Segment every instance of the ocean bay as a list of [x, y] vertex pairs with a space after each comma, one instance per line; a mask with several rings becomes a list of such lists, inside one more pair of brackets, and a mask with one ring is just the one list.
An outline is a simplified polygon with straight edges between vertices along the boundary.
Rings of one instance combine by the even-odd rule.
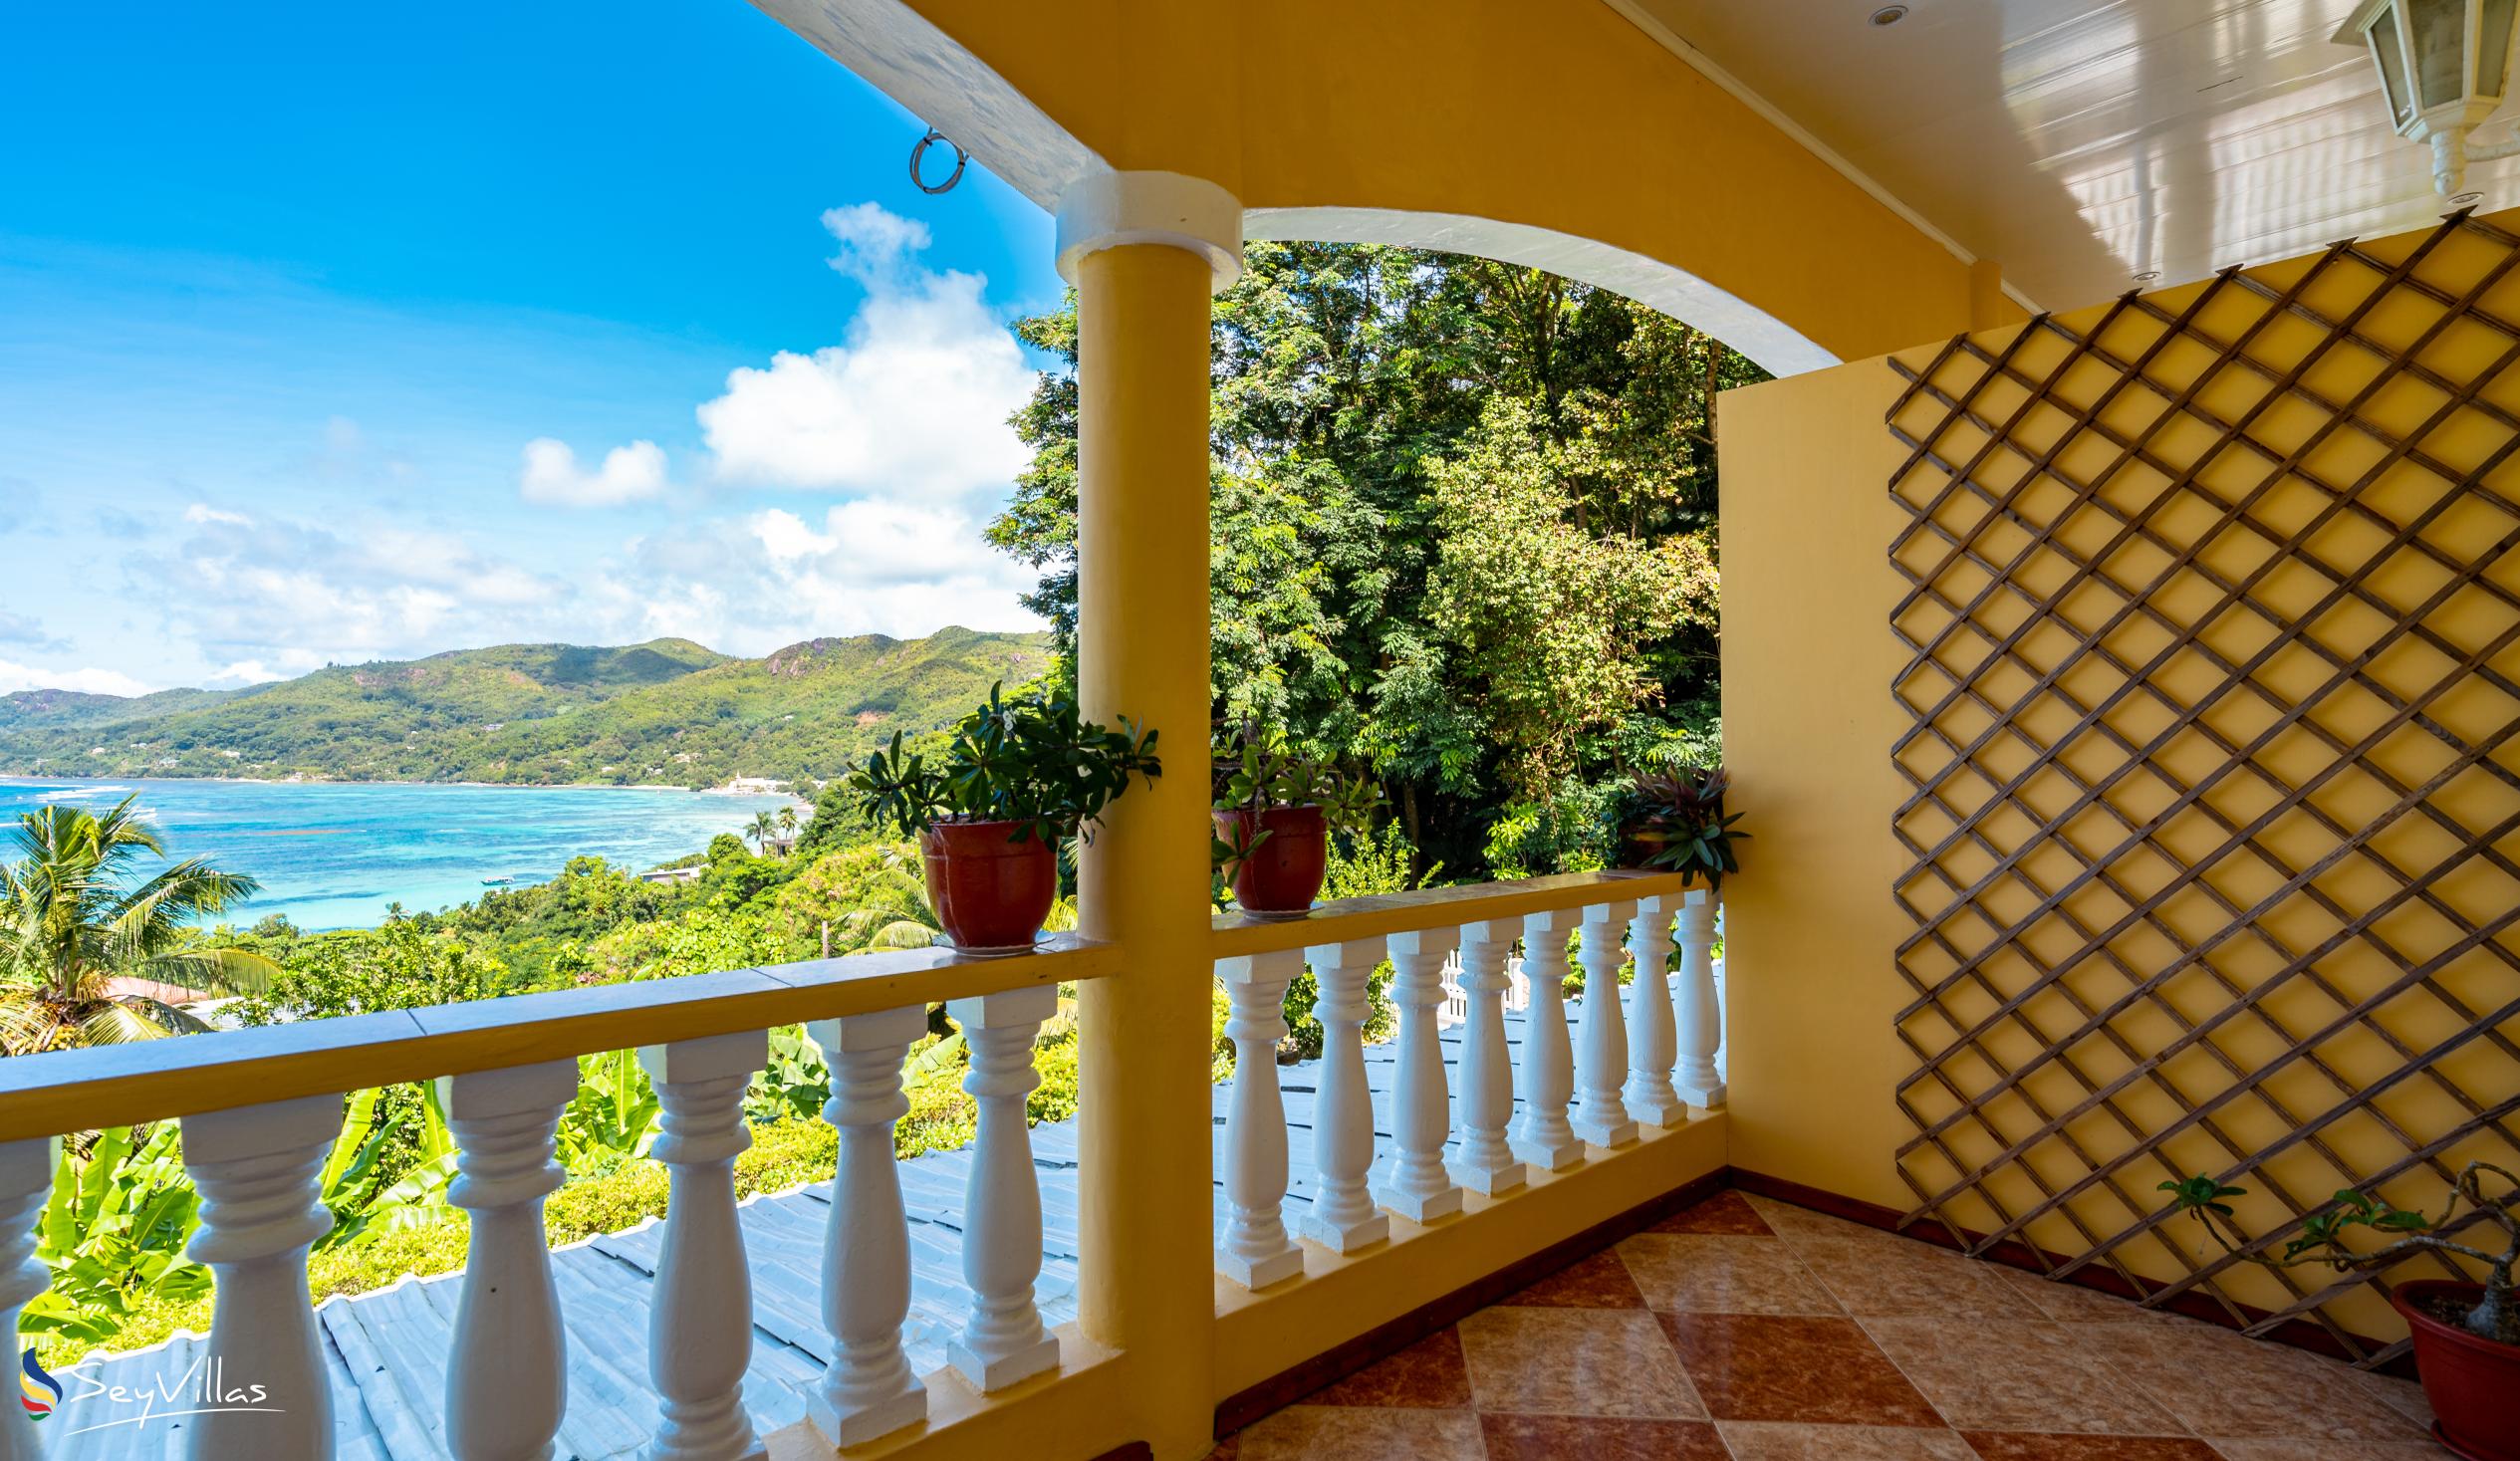
[[97, 780], [0, 778], [0, 814], [13, 830], [20, 814], [54, 803], [102, 811], [134, 794], [144, 816], [162, 831], [173, 857], [207, 856], [219, 867], [257, 877], [263, 890], [228, 919], [241, 927], [276, 912], [303, 929], [373, 926], [395, 901], [411, 912], [443, 907], [479, 896], [486, 878], [506, 877], [521, 886], [555, 876], [574, 855], [598, 855], [632, 871], [699, 851], [716, 835], [740, 833], [758, 812], [792, 804], [788, 797], [638, 788], [486, 786], [463, 784], [136, 779]]

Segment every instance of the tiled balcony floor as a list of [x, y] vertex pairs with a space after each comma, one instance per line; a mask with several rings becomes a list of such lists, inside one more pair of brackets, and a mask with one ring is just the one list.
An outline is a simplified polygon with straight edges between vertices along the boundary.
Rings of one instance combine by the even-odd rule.
[[1765, 1199], [1729, 1191], [1593, 1256], [1403, 1351], [1262, 1419], [1221, 1444], [1210, 1461], [2416, 1461], [2449, 1456], [2426, 1437], [2429, 1414], [2414, 1383], [2356, 1371], [2343, 1364]]

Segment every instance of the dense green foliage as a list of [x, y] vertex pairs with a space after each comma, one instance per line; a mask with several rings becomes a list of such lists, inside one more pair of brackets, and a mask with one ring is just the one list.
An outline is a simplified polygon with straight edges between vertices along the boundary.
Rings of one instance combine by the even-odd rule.
[[[1710, 408], [1715, 391], [1764, 377], [1757, 367], [1705, 335], [1599, 289], [1489, 261], [1373, 246], [1263, 243], [1246, 247], [1244, 275], [1217, 301], [1214, 332], [1211, 585], [1213, 695], [1219, 720], [1279, 726], [1304, 752], [1367, 764], [1383, 782], [1412, 844], [1466, 874], [1539, 870], [1599, 861], [1602, 797], [1626, 769], [1705, 758], [1714, 722], [1716, 482]], [[1043, 574], [1031, 601], [1068, 646], [1075, 634], [1076, 385], [1071, 373], [1050, 371], [1016, 423], [1035, 455], [991, 540]], [[1074, 303], [1017, 327], [1031, 346], [1074, 362]]]
[[997, 681], [1037, 676], [1049, 656], [1045, 636], [946, 628], [914, 641], [877, 635], [809, 640], [759, 659], [731, 659], [684, 640], [667, 639], [622, 648], [522, 644], [456, 651], [413, 661], [329, 667], [301, 678], [227, 694], [185, 691], [128, 700], [34, 691], [0, 698], [0, 772], [92, 776], [302, 776], [354, 780], [718, 785], [740, 775], [799, 782], [828, 777], [898, 729], [915, 734], [948, 724]]

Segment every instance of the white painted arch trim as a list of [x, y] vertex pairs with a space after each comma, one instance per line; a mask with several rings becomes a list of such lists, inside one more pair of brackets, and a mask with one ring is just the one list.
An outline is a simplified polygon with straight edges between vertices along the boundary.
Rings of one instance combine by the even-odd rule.
[[1473, 216], [1377, 208], [1330, 206], [1250, 209], [1245, 213], [1245, 233], [1250, 239], [1391, 244], [1473, 255], [1544, 270], [1608, 289], [1712, 335], [1777, 376], [1790, 375], [1841, 364], [1840, 359], [1783, 322], [1725, 290], [1662, 261], [1594, 240], [1527, 225]]

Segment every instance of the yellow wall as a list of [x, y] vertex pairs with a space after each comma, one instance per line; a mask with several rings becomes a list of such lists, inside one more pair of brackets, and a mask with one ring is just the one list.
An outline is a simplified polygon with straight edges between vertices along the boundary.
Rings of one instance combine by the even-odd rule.
[[[1912, 995], [1895, 950], [1917, 926], [1891, 889], [1931, 912], [1953, 900], [1892, 835], [1908, 786], [1892, 769], [1892, 742], [1917, 721], [1891, 688], [1929, 706], [1952, 681], [1908, 664], [1890, 622], [1907, 585], [1890, 563], [1909, 503], [1925, 504], [1952, 479], [1929, 464], [1898, 477], [1905, 450], [1885, 422], [1903, 381], [1881, 358], [1727, 393], [1721, 401], [1726, 755], [1757, 838], [1752, 870], [1727, 887], [1734, 1164], [1902, 1209], [1981, 1162], [2000, 1162], [1984, 1188], [1945, 1209], [1968, 1227], [1987, 1229], [2126, 1152], [2118, 1194], [2096, 1186], [2027, 1230], [2042, 1247], [2079, 1255], [2158, 1209], [2153, 1184], [2171, 1171], [2225, 1169], [2233, 1159], [2201, 1126], [2161, 1139], [2183, 1108], [2135, 1067], [2253, 988], [2338, 931], [2338, 917], [2297, 896], [2247, 924], [2198, 966], [2107, 1023], [2067, 1052], [2098, 1086], [2137, 1077], [2115, 1102], [2002, 1161], [2002, 1151], [2090, 1094], [2055, 1062], [1987, 1108], [2000, 1136], [1965, 1118], [1947, 1133], [1952, 1151], [1893, 1155], [1918, 1129], [1891, 1097], [1922, 1067], [1896, 1016]], [[2246, 429], [2331, 484], [2394, 525], [2450, 500], [2422, 535], [2452, 567], [2401, 550], [2359, 578], [2391, 530], [2338, 513], [2304, 545], [2394, 610], [2347, 603], [2312, 619], [2310, 635], [2348, 660], [2387, 642], [2367, 672], [2400, 698], [2436, 694], [2429, 711], [2450, 735], [2479, 746], [2520, 720], [2520, 701], [2395, 629], [2465, 563], [2481, 562], [2496, 592], [2460, 591], [2421, 615], [2425, 629], [2510, 682], [2519, 670], [2520, 575], [2506, 549], [2520, 534], [2520, 470], [2507, 423], [2459, 406], [2422, 443], [2452, 474], [2482, 480], [2484, 497], [2385, 453], [2460, 392], [2520, 412], [2520, 382], [2491, 373], [2520, 320], [2519, 213], [2472, 228], [2379, 240], [2315, 276], [2307, 259], [2248, 272], [2335, 319], [2363, 306], [2367, 349], [2230, 284], [2205, 301], [2193, 324], [2273, 373], [2345, 401], [2411, 346], [2433, 384], [2398, 376], [2369, 398], [2354, 425], [2312, 442], [2332, 413], [2282, 397]], [[2380, 1005], [2377, 1030], [2349, 1029], [2314, 1044], [2334, 1080], [2300, 1061], [2214, 1114], [2244, 1153], [2369, 1091], [2412, 1052], [2489, 1028], [2418, 1075], [2248, 1176], [2241, 1225], [2265, 1232], [2292, 1216], [2271, 1186], [2311, 1203], [2395, 1163], [2520, 1088], [2520, 1019], [2465, 1021], [2420, 988]], [[2107, 560], [2114, 578], [2142, 589], [2188, 546], [2228, 586], [2276, 556], [2263, 538], [2228, 529], [2181, 477], [2234, 502], [2271, 481], [2249, 510], [2280, 539], [2310, 524], [2332, 498], [2188, 415], [2148, 438], [2152, 458], [2108, 475], [2098, 498], [2160, 535]], [[2439, 954], [2441, 988], [2478, 1012], [2520, 997], [2520, 936], [2457, 954], [2461, 933], [2520, 907], [2520, 879], [2472, 858], [2373, 926], [2384, 942], [2349, 937], [2314, 967], [2350, 1004]], [[2093, 811], [2059, 844], [2019, 811], [1998, 810], [1979, 827], [2053, 889], [2101, 865], [2127, 895], [2086, 883], [2065, 911], [2104, 931], [2196, 861], [2235, 907], [2255, 908], [2283, 879], [2249, 854], [2208, 857], [2229, 831], [2189, 808], [2158, 830], [2159, 851], [2110, 854], [2128, 830]], [[2071, 424], [2124, 374], [2086, 357], [2056, 378], [2062, 411], [1998, 380], [1973, 399], [2004, 436], [1972, 477], [2001, 496], [2045, 453], [2079, 482], [2100, 480], [2121, 448]], [[2062, 965], [2084, 1005], [2102, 1010], [2236, 921], [2197, 885], [2158, 905], [2163, 928], [2137, 925], [2088, 958], [2063, 913], [2044, 916], [2009, 945]], [[2350, 848], [2396, 801], [2377, 777], [2349, 767], [2313, 795], [2348, 837], [2294, 813], [2258, 839], [2354, 919], [2400, 885]], [[2337, 665], [2298, 645], [2267, 658], [2205, 714], [2243, 750], [2274, 718], [2252, 681], [2351, 745], [2386, 721], [2384, 699], [2351, 686], [2322, 694]], [[2147, 757], [2190, 787], [2232, 765], [2205, 800], [2240, 827], [2341, 759], [2299, 729], [2237, 758], [2188, 734]], [[2127, 687], [2106, 718], [2140, 748], [2172, 720], [2145, 686], [2194, 707], [2231, 676], [2183, 652], [2136, 682], [2085, 654], [2063, 681], [2089, 707]], [[1966, 988], [1959, 960], [1928, 947], [1906, 959], [1916, 979], [1964, 986], [1903, 1024], [1919, 1050], [1934, 1051], [2039, 978], [2021, 957], [1983, 959], [1994, 995]], [[2518, 740], [2430, 793], [2430, 810], [2520, 861]], [[2144, 604], [2239, 665], [2278, 633], [2245, 609], [2206, 613], [2222, 590], [2185, 571], [2152, 588]], [[2143, 375], [2237, 422], [2268, 394], [2267, 378], [2187, 342], [2158, 351]], [[1978, 670], [1988, 643], [1962, 632], [1936, 655], [2002, 706], [2071, 654], [2078, 637], [2045, 615], [2017, 645], [2028, 663]], [[2011, 506], [2086, 557], [2101, 553], [2120, 524], [2040, 477]], [[2461, 837], [2432, 816], [2410, 811], [2369, 842], [2404, 869], [2424, 869], [2459, 850]], [[1930, 847], [2030, 759], [2010, 752], [1991, 781], [1960, 774], [1944, 790], [1952, 811], [1916, 808], [1896, 826]], [[2070, 565], [1999, 524], [1971, 541], [2038, 598], [2064, 582]], [[2309, 615], [2333, 584], [2289, 553], [2250, 592], [2285, 618]], [[2407, 729], [2368, 753], [2381, 772], [2420, 787], [2455, 754], [2439, 737]], [[2232, 1065], [2253, 1072], [2297, 1043], [2244, 1012], [2213, 1033]], [[2343, 1007], [2296, 977], [2263, 1006], [2295, 1038], [2328, 1024]], [[2191, 1104], [2229, 1089], [2230, 1071], [2199, 1046], [2162, 1069]], [[1987, 366], [1934, 345], [1896, 357], [1950, 391], [1967, 390]], [[2111, 398], [2100, 421], [2130, 439], [2163, 415], [2163, 396], [2137, 384]], [[2138, 612], [2103, 641], [2131, 667], [2145, 664], [2172, 636]], [[2108, 793], [2141, 826], [2173, 794], [2141, 766]], [[2088, 782], [2141, 757], [2086, 731], [2065, 759]], [[2133, 361], [2164, 328], [2126, 310], [2099, 337], [2109, 354]], [[2336, 1321], [2366, 1335], [2397, 1332], [2375, 1297], [2360, 1293], [2330, 1307]], [[2057, 606], [2062, 618], [2091, 631], [2124, 601], [2089, 585]], [[2039, 378], [2067, 361], [2067, 340], [2033, 331], [2012, 364]], [[2175, 1276], [2181, 1255], [2149, 1235], [2116, 1249], [2139, 1273]], [[2383, 1189], [2400, 1205], [2439, 1205], [2443, 1181], [2421, 1164]], [[2054, 992], [2023, 1006], [2042, 1033], [2074, 1031], [2086, 1016]], [[2013, 1069], [2053, 1043], [2000, 1027], [1986, 1039], [1993, 1060]], [[2076, 714], [2048, 699], [2015, 719], [2043, 742], [2064, 738]], [[2006, 880], [1982, 898], [1993, 920], [2031, 917], [2038, 895]], [[2266, 1276], [2241, 1269], [2224, 1286], [2240, 1301], [2276, 1308], [2287, 1300]], [[2442, 1159], [2512, 1158], [2511, 1140], [2488, 1130], [2454, 1142]], [[2035, 810], [2053, 817], [2077, 792], [2053, 772], [2021, 788]], [[1965, 538], [1987, 509], [1958, 493], [1933, 518]], [[1927, 1081], [1906, 1094], [1925, 1121], [1958, 1109], [1952, 1095]], [[1952, 460], [1974, 456], [1990, 434], [1961, 422], [1936, 447]], [[1894, 414], [1911, 436], [1929, 431], [1948, 407], [1918, 398]], [[1963, 561], [1931, 581], [1959, 601], [1989, 580]], [[1963, 700], [1938, 721], [1963, 743], [1991, 721]], [[1965, 1054], [1940, 1067], [1972, 1094], [1995, 1074]], [[1942, 860], [1966, 887], [1994, 858], [1965, 847]], [[1987, 945], [1998, 922], [1949, 923], [1959, 950]], [[1920, 534], [1901, 558], [1927, 574], [1946, 545]], [[2184, 312], [2209, 289], [2200, 283], [2150, 297], [2165, 312]], [[1928, 602], [1901, 619], [1919, 637], [1951, 617]], [[2432, 292], [2384, 284], [2383, 270], [2406, 261]], [[1991, 353], [2025, 338], [2009, 326], [1970, 338]], [[2077, 337], [2101, 329], [2104, 307], [2062, 318]], [[2001, 635], [2030, 614], [2006, 606], [1981, 615]], [[1920, 774], [1949, 757], [1922, 742], [1907, 753]]]
[[1764, 310], [1843, 359], [1877, 353], [1971, 325], [1969, 268], [1597, 0], [1458, 0], [1436, 9], [1388, 0], [1276, 0], [1264, 5], [1098, 0], [1016, 6], [1000, 0], [911, 0], [916, 8], [1117, 168], [1175, 171], [1216, 181], [1252, 208], [1349, 206], [1459, 214], [1529, 225], [1614, 245], [1676, 266]]

